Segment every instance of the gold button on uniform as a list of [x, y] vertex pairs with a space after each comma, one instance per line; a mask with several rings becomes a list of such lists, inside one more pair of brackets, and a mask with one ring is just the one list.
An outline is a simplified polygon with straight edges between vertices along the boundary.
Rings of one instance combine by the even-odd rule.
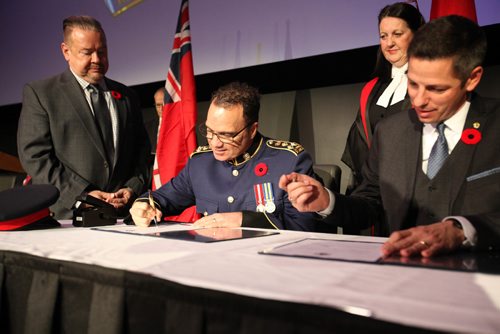
[[237, 171], [236, 169], [232, 171], [232, 175], [234, 176], [238, 176], [239, 174], [238, 169]]
[[232, 203], [234, 202], [234, 197], [232, 196], [228, 196], [227, 201], [227, 202], [231, 204]]

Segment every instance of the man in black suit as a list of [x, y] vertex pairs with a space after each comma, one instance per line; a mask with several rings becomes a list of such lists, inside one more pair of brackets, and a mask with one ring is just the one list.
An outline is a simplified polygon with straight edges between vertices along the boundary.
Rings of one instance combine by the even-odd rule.
[[293, 174], [281, 176], [280, 186], [287, 191], [295, 207], [300, 211], [315, 211], [324, 216], [325, 222], [338, 225], [352, 224], [362, 229], [377, 222], [387, 227], [385, 235], [392, 234], [381, 250], [384, 255], [398, 253], [403, 256], [419, 255], [427, 257], [461, 248], [498, 249], [500, 242], [500, 100], [481, 98], [473, 93], [483, 74], [482, 62], [486, 53], [486, 39], [481, 29], [470, 20], [457, 16], [448, 16], [429, 22], [416, 33], [409, 49], [408, 90], [413, 109], [382, 121], [376, 130], [368, 160], [362, 170], [364, 181], [351, 197], [329, 193], [317, 182], [303, 175]]
[[64, 40], [60, 47], [69, 67], [65, 72], [51, 78], [30, 83], [25, 86], [23, 96], [23, 106], [19, 122], [18, 135], [18, 145], [19, 157], [26, 172], [31, 176], [33, 183], [46, 183], [55, 185], [60, 191], [60, 199], [51, 209], [59, 220], [71, 218], [73, 205], [77, 196], [87, 192], [93, 196], [110, 203], [124, 212], [135, 196], [143, 192], [149, 181], [148, 157], [150, 150], [149, 141], [143, 124], [139, 102], [134, 93], [124, 85], [105, 77], [108, 68], [107, 47], [105, 34], [99, 22], [92, 17], [84, 16], [72, 16], [63, 21]]

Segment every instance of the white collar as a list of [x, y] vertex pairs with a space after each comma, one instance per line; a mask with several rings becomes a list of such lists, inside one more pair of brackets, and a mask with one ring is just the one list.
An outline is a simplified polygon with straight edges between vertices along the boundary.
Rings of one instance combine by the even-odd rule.
[[[91, 84], [85, 80], [75, 73], [70, 66], [70, 70], [84, 91], [86, 90], [86, 88]], [[107, 87], [103, 78], [98, 84], [102, 89], [103, 91], [107, 91]]]
[[405, 98], [407, 91], [407, 77], [406, 72], [408, 67], [408, 63], [407, 63], [399, 68], [393, 65], [391, 71], [392, 79], [389, 85], [385, 89], [377, 101], [376, 104], [385, 108], [389, 107], [389, 101], [391, 105], [393, 105], [401, 101]]
[[408, 69], [408, 63], [407, 63], [400, 67], [399, 68], [394, 65], [392, 65], [391, 72], [391, 78], [393, 78], [399, 74], [400, 75], [405, 75]]
[[[462, 133], [470, 106], [471, 103], [467, 100], [458, 110], [455, 114], [443, 122], [446, 126], [446, 128], [454, 133]], [[437, 124], [433, 123], [425, 123], [424, 126], [424, 134], [430, 133], [435, 131]]]

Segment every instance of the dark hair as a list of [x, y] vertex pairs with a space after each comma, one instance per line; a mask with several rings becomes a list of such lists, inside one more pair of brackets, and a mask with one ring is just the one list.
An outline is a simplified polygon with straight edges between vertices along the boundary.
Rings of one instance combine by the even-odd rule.
[[211, 102], [218, 106], [227, 107], [242, 105], [245, 119], [248, 124], [258, 122], [258, 118], [260, 107], [260, 95], [257, 89], [245, 83], [233, 82], [218, 88], [212, 95]]
[[[378, 24], [379, 26], [383, 18], [390, 17], [398, 18], [406, 22], [411, 31], [414, 33], [426, 22], [424, 18], [417, 8], [407, 3], [402, 2], [398, 2], [393, 4], [385, 6], [380, 12], [378, 16]], [[379, 45], [376, 63], [374, 71], [374, 76], [384, 77], [385, 78], [390, 76], [392, 65], [389, 61], [386, 60]]]
[[69, 42], [69, 37], [71, 33], [74, 28], [78, 28], [84, 30], [88, 30], [100, 32], [103, 38], [104, 43], [106, 39], [105, 33], [99, 21], [92, 17], [88, 16], [70, 16], [63, 20], [63, 26], [64, 42], [67, 43]]
[[486, 37], [482, 29], [474, 22], [464, 17], [456, 15], [451, 15], [432, 20], [416, 33], [408, 49], [408, 56], [418, 58], [429, 60], [433, 60], [447, 58], [453, 58], [453, 69], [455, 74], [464, 84], [473, 69], [483, 63], [487, 50], [487, 44]]

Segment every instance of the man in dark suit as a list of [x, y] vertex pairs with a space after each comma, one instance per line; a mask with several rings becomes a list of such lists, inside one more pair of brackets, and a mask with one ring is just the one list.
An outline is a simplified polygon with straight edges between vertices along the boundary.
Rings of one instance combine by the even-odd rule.
[[57, 219], [67, 219], [72, 217], [72, 209], [76, 197], [86, 192], [91, 195], [112, 204], [118, 209], [125, 209], [136, 195], [142, 193], [149, 181], [149, 170], [147, 164], [150, 147], [143, 124], [139, 102], [134, 93], [124, 85], [105, 77], [108, 68], [107, 49], [105, 34], [99, 22], [93, 18], [85, 16], [72, 16], [63, 21], [64, 40], [60, 47], [69, 67], [65, 72], [51, 78], [27, 84], [24, 89], [23, 106], [19, 122], [18, 137], [18, 145], [19, 157], [26, 172], [31, 176], [33, 183], [46, 183], [55, 185], [60, 190], [60, 200], [51, 208]]
[[324, 216], [326, 223], [342, 225], [349, 224], [364, 228], [375, 223], [386, 224], [386, 235], [393, 233], [381, 249], [384, 255], [398, 253], [403, 256], [419, 255], [427, 257], [461, 248], [498, 249], [500, 242], [500, 100], [479, 97], [473, 93], [483, 74], [482, 62], [486, 53], [486, 39], [481, 29], [473, 22], [458, 16], [448, 16], [429, 22], [416, 33], [409, 49], [408, 92], [414, 109], [400, 113], [381, 122], [376, 130], [368, 160], [362, 170], [364, 181], [351, 197], [329, 193], [315, 181], [302, 175], [292, 174], [281, 176], [280, 186], [287, 191], [295, 207], [300, 211], [315, 211]]
[[152, 204], [147, 195], [136, 200], [130, 211], [135, 224], [142, 226], [149, 226], [153, 218], [178, 214], [188, 207], [196, 205], [197, 212], [203, 215], [194, 225], [200, 227], [233, 227], [246, 226], [276, 229], [303, 230], [314, 230], [316, 221], [314, 213], [299, 213], [288, 200], [286, 192], [278, 188], [278, 180], [282, 174], [294, 171], [314, 176], [311, 157], [299, 144], [290, 142], [273, 140], [265, 137], [258, 132], [258, 116], [260, 105], [260, 96], [256, 88], [243, 83], [231, 83], [220, 88], [213, 94], [206, 121], [200, 128], [200, 132], [208, 141], [209, 146], [201, 146], [193, 152], [187, 164], [176, 177], [152, 193]]

